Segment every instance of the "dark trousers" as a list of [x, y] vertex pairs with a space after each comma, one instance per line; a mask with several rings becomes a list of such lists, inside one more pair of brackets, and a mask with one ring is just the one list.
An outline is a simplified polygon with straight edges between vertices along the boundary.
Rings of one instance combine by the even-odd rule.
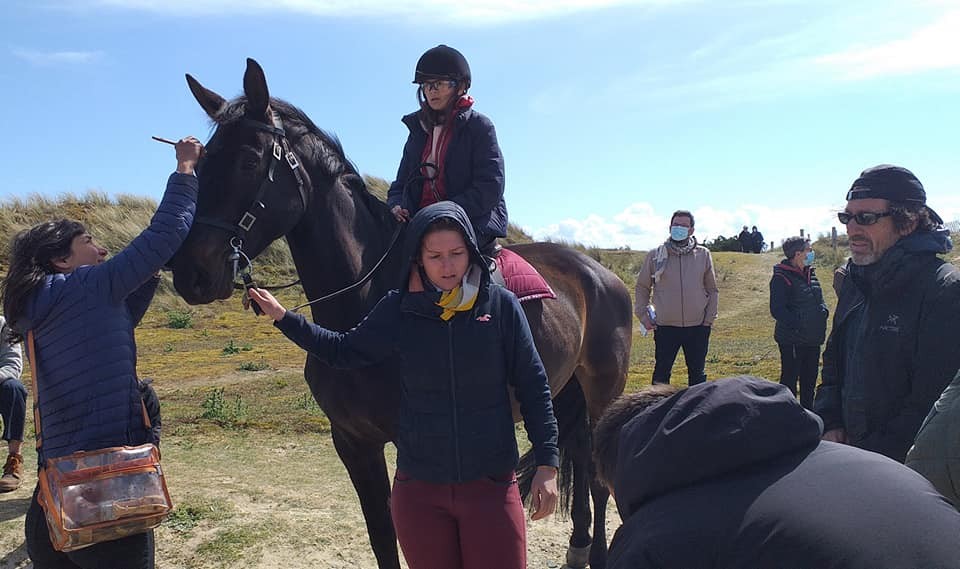
[[812, 410], [813, 406], [815, 385], [818, 375], [820, 356], [820, 346], [802, 346], [790, 344], [778, 344], [781, 357], [781, 366], [780, 383], [785, 386], [796, 396], [799, 381], [800, 403], [806, 409]]
[[34, 569], [155, 569], [153, 531], [99, 544], [68, 553], [59, 552], [54, 549], [50, 541], [47, 524], [35, 490], [31, 503], [26, 514], [25, 527], [26, 544]]
[[24, 432], [27, 390], [21, 381], [14, 379], [8, 379], [0, 383], [0, 414], [3, 420], [3, 430], [2, 439], [6, 441], [22, 441]]
[[515, 476], [477, 480], [463, 483], [439, 484], [410, 479], [398, 472], [395, 478], [391, 500], [392, 517], [402, 551], [410, 569], [526, 569], [525, 515]]
[[682, 347], [688, 372], [688, 385], [695, 385], [706, 381], [705, 366], [705, 361], [708, 349], [711, 326], [674, 327], [658, 325], [654, 332], [655, 348], [655, 366], [652, 383], [657, 384], [669, 384], [673, 365], [678, 352]]

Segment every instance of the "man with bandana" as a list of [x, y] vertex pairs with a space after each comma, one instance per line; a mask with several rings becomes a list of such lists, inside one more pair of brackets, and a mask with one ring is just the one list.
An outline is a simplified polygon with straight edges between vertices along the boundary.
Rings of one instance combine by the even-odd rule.
[[705, 364], [712, 324], [717, 316], [719, 294], [710, 251], [697, 243], [694, 233], [694, 218], [691, 212], [679, 209], [671, 217], [669, 238], [646, 256], [638, 275], [635, 293], [635, 312], [645, 329], [654, 330], [655, 352], [655, 368], [653, 374], [653, 383], [669, 384], [672, 368], [679, 350], [683, 349], [688, 375], [688, 385], [694, 385], [706, 381]]
[[848, 192], [845, 210], [837, 215], [847, 228], [851, 257], [840, 293], [832, 329], [823, 354], [822, 383], [817, 391], [814, 408], [824, 422], [824, 440], [850, 444], [902, 462], [929, 410], [960, 367], [957, 339], [960, 335], [960, 270], [938, 257], [951, 249], [949, 233], [939, 215], [926, 205], [926, 192], [917, 177], [907, 169], [887, 164], [864, 170]]

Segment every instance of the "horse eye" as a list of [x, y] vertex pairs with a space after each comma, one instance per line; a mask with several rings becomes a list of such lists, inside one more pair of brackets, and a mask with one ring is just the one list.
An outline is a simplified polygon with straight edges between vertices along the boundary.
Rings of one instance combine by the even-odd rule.
[[248, 156], [242, 158], [240, 162], [240, 166], [242, 170], [246, 171], [250, 171], [254, 170], [258, 167], [259, 163], [259, 157]]

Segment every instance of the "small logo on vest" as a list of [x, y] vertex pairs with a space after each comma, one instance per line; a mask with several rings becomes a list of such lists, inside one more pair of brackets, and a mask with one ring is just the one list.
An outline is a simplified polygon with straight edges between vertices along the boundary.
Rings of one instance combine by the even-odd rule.
[[484, 314], [482, 315], [477, 317], [476, 320], [480, 322], [488, 322], [492, 319], [490, 314]]
[[900, 333], [900, 327], [898, 323], [900, 316], [895, 314], [889, 314], [885, 324], [880, 326], [880, 330], [885, 332]]

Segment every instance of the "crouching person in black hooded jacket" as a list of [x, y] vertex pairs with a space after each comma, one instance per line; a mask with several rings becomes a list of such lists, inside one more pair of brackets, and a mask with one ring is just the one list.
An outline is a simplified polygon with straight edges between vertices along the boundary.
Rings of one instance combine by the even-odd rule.
[[596, 426], [594, 453], [599, 478], [610, 488], [624, 523], [611, 542], [608, 569], [807, 568], [868, 569], [960, 567], [960, 514], [921, 476], [894, 460], [850, 446], [820, 440], [822, 421], [814, 414], [804, 409], [785, 386], [757, 378], [736, 376], [680, 390], [660, 384], [614, 401]]

